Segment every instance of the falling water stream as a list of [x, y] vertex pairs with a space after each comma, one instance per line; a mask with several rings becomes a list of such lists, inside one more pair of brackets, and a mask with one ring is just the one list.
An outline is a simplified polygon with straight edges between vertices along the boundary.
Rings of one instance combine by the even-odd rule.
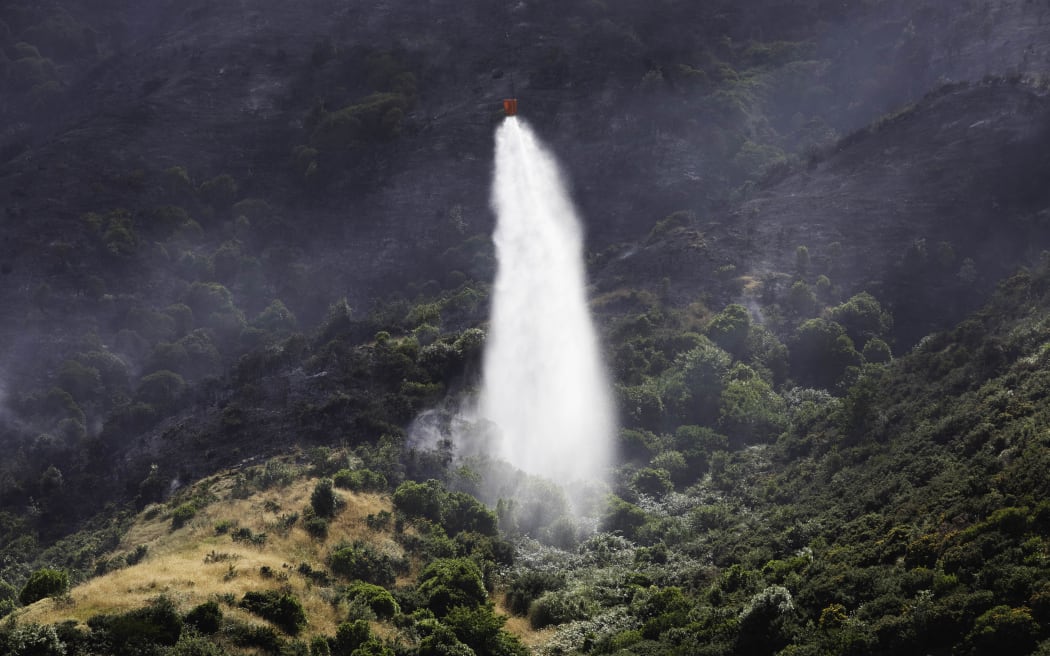
[[489, 333], [484, 359], [480, 414], [496, 425], [500, 436], [498, 455], [522, 470], [564, 483], [587, 480], [602, 480], [610, 462], [614, 422], [612, 399], [586, 297], [581, 227], [555, 161], [524, 122], [511, 116], [498, 128], [492, 203], [498, 219], [494, 235], [498, 267], [493, 294]]

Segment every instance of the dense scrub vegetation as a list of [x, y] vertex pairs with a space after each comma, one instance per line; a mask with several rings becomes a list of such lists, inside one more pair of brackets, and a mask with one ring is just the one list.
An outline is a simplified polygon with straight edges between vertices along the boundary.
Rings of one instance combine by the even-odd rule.
[[[495, 515], [470, 496], [448, 491], [435, 480], [422, 485], [439, 497], [434, 509], [448, 522], [447, 529], [412, 510], [392, 506], [390, 494], [339, 492], [322, 474], [336, 465], [362, 472], [359, 459], [347, 450], [319, 448], [299, 459], [280, 458], [246, 469], [212, 477], [184, 490], [166, 504], [155, 504], [138, 515], [130, 533], [150, 540], [131, 549], [127, 539], [96, 573], [99, 587], [86, 586], [70, 591], [65, 573], [49, 570], [36, 571], [21, 594], [26, 605], [50, 596], [55, 598], [27, 609], [32, 619], [0, 625], [0, 646], [5, 653], [124, 654], [219, 654], [259, 648], [267, 653], [326, 654], [423, 652], [474, 649], [501, 654], [525, 654], [520, 641], [503, 630], [504, 620], [489, 599], [499, 570], [512, 563], [512, 546], [497, 535]], [[353, 537], [352, 541], [312, 533], [308, 517], [326, 494], [335, 500], [327, 517], [330, 532]], [[146, 604], [137, 608], [109, 593], [114, 586], [131, 586], [146, 594]], [[195, 515], [176, 526], [172, 520], [186, 507], [195, 507]], [[289, 512], [289, 499], [304, 499], [303, 512]], [[402, 499], [415, 483], [404, 483], [395, 498]], [[157, 581], [159, 571], [177, 571], [176, 577]], [[41, 623], [41, 618], [71, 618], [65, 622]], [[378, 504], [379, 511], [365, 515], [365, 507]]]
[[[843, 398], [797, 388], [784, 393], [785, 430], [765, 447], [716, 452], [710, 459], [709, 477], [678, 493], [664, 487], [660, 499], [627, 488], [623, 504], [636, 503], [635, 522], [614, 505], [610, 518], [629, 540], [617, 543], [622, 584], [637, 580], [635, 591], [626, 596], [631, 619], [610, 631], [596, 618], [576, 638], [592, 630], [597, 652], [610, 653], [625, 647], [650, 653], [675, 653], [685, 645], [694, 653], [985, 653], [993, 646], [1025, 654], [1047, 635], [1038, 610], [1047, 580], [1044, 484], [1037, 482], [1047, 447], [1037, 429], [1044, 411], [1039, 401], [1047, 392], [1041, 366], [1045, 335], [1048, 271], [1023, 272], [1005, 282], [992, 305], [952, 332], [933, 335], [895, 363], [861, 367]], [[601, 604], [592, 569], [566, 560], [557, 568], [577, 590], [576, 600]]]
[[[255, 645], [268, 649], [344, 649], [347, 643], [379, 650], [443, 650], [462, 645], [489, 653], [524, 653], [488, 600], [493, 590], [504, 590], [506, 612], [527, 617], [532, 628], [560, 627], [547, 649], [591, 652], [700, 653], [986, 653], [994, 647], [1027, 654], [1045, 640], [1047, 565], [1046, 445], [1037, 427], [1044, 423], [1046, 330], [1050, 301], [1050, 267], [1019, 273], [1003, 283], [990, 306], [951, 331], [934, 335], [890, 362], [865, 362], [859, 354], [838, 375], [840, 395], [790, 382], [799, 375], [781, 348], [781, 383], [747, 345], [755, 341], [753, 324], [735, 340], [727, 337], [747, 315], [734, 306], [709, 318], [699, 333], [686, 333], [655, 369], [637, 372], [638, 384], [673, 409], [688, 394], [690, 411], [624, 415], [622, 463], [599, 533], [589, 536], [564, 527], [565, 517], [550, 517], [530, 526], [524, 498], [489, 511], [467, 494], [446, 488], [502, 473], [476, 461], [470, 474], [448, 459], [426, 465], [447, 482], [406, 480], [391, 489], [395, 516], [370, 518], [370, 525], [394, 527], [406, 552], [423, 564], [410, 591], [397, 582], [406, 567], [362, 542], [335, 546], [326, 565], [330, 573], [309, 570], [321, 586], [344, 580], [353, 611], [390, 622], [416, 643], [386, 643], [353, 617], [334, 637], [295, 643], [304, 617], [295, 597], [264, 591], [245, 595], [238, 605], [274, 623], [279, 634], [230, 625], [216, 644], [184, 626], [226, 626], [218, 613], [194, 607], [174, 616], [164, 605], [90, 621], [91, 635], [63, 629], [53, 639], [75, 651], [102, 639], [119, 652], [131, 623], [150, 623], [150, 641], [179, 651], [191, 644]], [[366, 443], [349, 456], [322, 448], [308, 454], [309, 471], [319, 476], [341, 471], [340, 480], [378, 480], [382, 458]], [[891, 318], [865, 295], [828, 309], [827, 316], [847, 320], [850, 330], [883, 330]], [[295, 471], [274, 461], [240, 476], [245, 491], [295, 479]], [[306, 509], [337, 521], [340, 506], [331, 479], [319, 478]], [[47, 641], [45, 627], [7, 625], [3, 638], [13, 645], [34, 629]], [[673, 333], [666, 322], [634, 346], [656, 355], [654, 338]], [[172, 501], [172, 517], [188, 504], [207, 504], [207, 495]], [[35, 591], [54, 575], [40, 571], [25, 588]], [[516, 551], [498, 537], [499, 527], [518, 538]], [[753, 403], [754, 411], [734, 414], [738, 403]]]

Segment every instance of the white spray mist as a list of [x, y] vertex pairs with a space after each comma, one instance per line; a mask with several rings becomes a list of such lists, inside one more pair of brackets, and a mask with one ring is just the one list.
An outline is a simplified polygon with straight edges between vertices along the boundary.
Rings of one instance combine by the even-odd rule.
[[562, 483], [603, 480], [608, 469], [615, 427], [614, 408], [596, 334], [586, 301], [581, 228], [554, 160], [524, 123], [511, 116], [497, 129], [495, 172], [491, 201], [498, 218], [494, 236], [498, 265], [484, 362], [480, 414], [497, 426], [501, 440], [498, 455], [525, 471]]

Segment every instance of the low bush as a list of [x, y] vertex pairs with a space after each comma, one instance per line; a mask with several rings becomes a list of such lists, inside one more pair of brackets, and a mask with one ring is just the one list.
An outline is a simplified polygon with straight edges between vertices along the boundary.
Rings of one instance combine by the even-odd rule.
[[3, 633], [0, 633], [0, 646], [7, 645], [4, 653], [10, 656], [65, 656], [66, 652], [65, 646], [59, 637], [54, 626], [33, 624], [23, 624], [14, 629], [7, 635], [5, 641]]
[[297, 635], [306, 626], [307, 620], [305, 611], [300, 601], [293, 594], [270, 590], [264, 592], [250, 591], [245, 594], [239, 605], [246, 610], [272, 623], [289, 635]]
[[146, 607], [115, 615], [98, 615], [89, 619], [87, 624], [105, 647], [101, 652], [118, 655], [146, 653], [156, 645], [172, 646], [176, 644], [182, 632], [183, 620], [176, 610], [174, 603], [170, 598], [162, 596], [153, 600]]
[[317, 482], [311, 495], [310, 505], [317, 517], [330, 518], [334, 516], [341, 501], [334, 492], [332, 479], [326, 478], [322, 478]]
[[322, 517], [314, 516], [310, 516], [305, 519], [303, 525], [306, 531], [313, 537], [320, 540], [326, 538], [328, 534], [329, 524], [328, 520]]
[[346, 593], [347, 599], [363, 601], [379, 618], [389, 618], [400, 612], [399, 606], [389, 591], [380, 586], [360, 581], [356, 581], [349, 586]]
[[55, 596], [65, 593], [69, 586], [69, 578], [65, 572], [47, 568], [43, 568], [33, 572], [19, 594], [19, 601], [24, 605], [29, 605], [43, 598]]
[[513, 579], [508, 588], [506, 596], [506, 607], [513, 613], [519, 615], [526, 615], [532, 603], [546, 592], [563, 589], [565, 585], [564, 575], [559, 573], [530, 570], [526, 570]]
[[532, 628], [539, 629], [580, 619], [586, 619], [589, 615], [584, 600], [578, 595], [565, 591], [552, 591], [544, 594], [531, 604], [528, 614], [530, 624]]
[[187, 613], [184, 619], [185, 623], [192, 626], [202, 633], [209, 634], [215, 633], [219, 630], [222, 619], [222, 612], [216, 601], [209, 601], [196, 606]]
[[343, 469], [335, 473], [333, 477], [333, 482], [336, 488], [346, 489], [357, 492], [380, 492], [386, 490], [388, 484], [386, 478], [380, 473], [367, 469], [359, 469], [355, 470]]
[[335, 575], [348, 579], [355, 579], [378, 585], [391, 585], [395, 580], [396, 570], [401, 566], [394, 559], [379, 552], [372, 546], [362, 542], [338, 545], [329, 557], [329, 567]]
[[484, 603], [487, 599], [487, 592], [483, 583], [482, 573], [477, 564], [471, 560], [462, 558], [452, 559], [446, 558], [433, 561], [420, 573], [418, 590], [427, 600], [427, 606], [437, 615], [442, 616], [455, 607], [475, 607]]
[[234, 542], [239, 542], [257, 546], [261, 546], [265, 544], [267, 539], [266, 533], [255, 533], [250, 529], [246, 527], [241, 527], [231, 533], [231, 537]]
[[173, 530], [181, 528], [183, 526], [196, 515], [198, 508], [191, 502], [180, 504], [172, 513], [172, 517], [171, 526]]

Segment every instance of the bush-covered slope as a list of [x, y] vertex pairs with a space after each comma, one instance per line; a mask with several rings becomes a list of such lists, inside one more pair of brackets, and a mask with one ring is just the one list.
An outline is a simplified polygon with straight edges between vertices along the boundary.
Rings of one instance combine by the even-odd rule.
[[[556, 587], [573, 591], [575, 604], [586, 610], [562, 619], [587, 618], [560, 633], [554, 644], [595, 653], [816, 654], [940, 654], [1031, 653], [1048, 638], [1046, 596], [1050, 579], [1047, 514], [1046, 365], [1050, 299], [1050, 271], [1045, 266], [1019, 273], [1003, 283], [990, 305], [953, 330], [931, 336], [892, 363], [865, 366], [844, 397], [836, 399], [815, 390], [795, 389], [783, 393], [783, 432], [768, 444], [741, 449], [716, 445], [708, 460], [708, 473], [691, 485], [646, 486], [648, 478], [635, 475], [610, 510], [605, 524], [626, 536], [580, 549], [580, 555], [530, 556], [562, 577]], [[673, 436], [678, 449], [709, 445], [714, 437], [697, 431], [691, 441], [680, 431]], [[650, 468], [671, 461], [666, 446], [649, 451]]]
[[[697, 393], [695, 412], [704, 412], [704, 389], [723, 387], [709, 417], [667, 415], [662, 426], [625, 428], [620, 472], [598, 534], [585, 537], [563, 517], [530, 527], [531, 510], [504, 500], [493, 514], [461, 492], [447, 492], [437, 481], [401, 483], [392, 495], [393, 514], [379, 498], [355, 496], [340, 510], [338, 487], [383, 489], [386, 477], [361, 465], [369, 449], [347, 452], [318, 449], [309, 454], [310, 473], [332, 475], [337, 488], [313, 478], [295, 482], [295, 468], [276, 460], [188, 488], [163, 506], [153, 506], [95, 568], [104, 575], [74, 589], [71, 596], [38, 601], [3, 630], [9, 645], [41, 623], [76, 617], [90, 628], [60, 625], [55, 636], [77, 654], [102, 640], [120, 641], [127, 622], [183, 627], [150, 639], [181, 655], [193, 645], [217, 644], [235, 654], [247, 644], [272, 649], [324, 649], [314, 636], [325, 636], [333, 654], [351, 629], [337, 624], [365, 612], [356, 601], [343, 606], [344, 594], [385, 596], [354, 580], [389, 587], [402, 614], [371, 629], [376, 648], [411, 654], [463, 643], [483, 653], [520, 653], [486, 602], [485, 586], [498, 592], [505, 613], [524, 616], [549, 653], [746, 654], [940, 654], [1031, 653], [1047, 640], [1048, 532], [1046, 414], [1050, 263], [1005, 280], [988, 306], [951, 331], [932, 335], [892, 362], [868, 363], [853, 373], [841, 398], [816, 389], [767, 385], [732, 354], [704, 338], [673, 366], [684, 378], [663, 377], [660, 384], [685, 385]], [[492, 471], [474, 461], [475, 471], [444, 470], [449, 484], [484, 486]], [[204, 600], [218, 596], [221, 632], [200, 636]], [[301, 599], [307, 621], [287, 619], [269, 589]], [[729, 347], [731, 312], [708, 323], [709, 332]], [[194, 567], [209, 578], [191, 583], [180, 560], [204, 559]], [[261, 616], [277, 629], [252, 629], [247, 613]], [[517, 537], [516, 550], [494, 537], [498, 520], [504, 535]], [[750, 404], [751, 412], [736, 416], [733, 403]], [[168, 596], [136, 610], [154, 592]]]
[[134, 519], [116, 547], [96, 562], [94, 576], [70, 589], [63, 573], [59, 585], [44, 585], [48, 576], [56, 577], [58, 569], [38, 569], [21, 593], [27, 606], [0, 627], [0, 647], [4, 654], [125, 654], [329, 654], [469, 651], [510, 655], [527, 653], [519, 640], [502, 629], [505, 621], [489, 600], [497, 568], [512, 561], [512, 548], [496, 536], [496, 516], [467, 495], [447, 492], [437, 481], [419, 485], [436, 514], [426, 513], [410, 502], [413, 484], [402, 485], [390, 496], [384, 476], [365, 468], [346, 452], [321, 449], [310, 454], [308, 466], [284, 458], [212, 476], [176, 494], [166, 505], [150, 505]]

